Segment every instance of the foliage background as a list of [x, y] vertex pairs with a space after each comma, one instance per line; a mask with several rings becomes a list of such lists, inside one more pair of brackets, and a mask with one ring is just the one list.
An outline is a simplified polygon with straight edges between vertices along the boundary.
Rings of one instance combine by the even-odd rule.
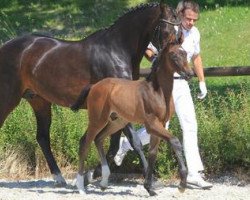
[[[249, 101], [250, 95], [249, 89], [250, 81], [248, 76], [243, 77], [210, 77], [206, 79], [209, 92], [205, 101], [199, 101], [195, 98], [199, 90], [196, 78], [190, 82], [193, 96], [195, 103], [199, 129], [199, 139], [200, 151], [208, 174], [216, 174], [230, 170], [249, 169], [250, 163], [250, 105]], [[116, 19], [130, 8], [141, 3], [152, 2], [143, 0], [41, 0], [1, 0], [0, 9], [0, 44], [19, 35], [32, 32], [37, 32], [68, 40], [76, 40], [83, 39], [100, 28], [110, 26]], [[200, 19], [197, 24], [202, 36], [202, 51], [203, 63], [205, 67], [218, 66], [249, 66], [250, 62], [250, 9], [248, 0], [200, 0], [201, 10]], [[8, 118], [0, 130], [0, 176], [9, 175], [18, 176], [17, 172], [34, 175], [47, 175], [49, 171], [36, 140], [36, 125], [34, 115], [28, 104], [24, 100]], [[86, 112], [73, 113], [69, 109], [53, 105], [53, 117], [51, 131], [51, 145], [56, 158], [64, 173], [76, 170], [78, 159], [78, 142], [86, 128], [88, 122]], [[158, 156], [156, 171], [161, 177], [166, 178], [176, 173], [177, 169], [176, 163], [172, 156], [168, 145], [162, 142]], [[121, 168], [111, 165], [113, 171], [128, 172], [141, 172], [138, 157], [130, 151]], [[93, 144], [87, 162], [90, 168], [97, 164], [98, 157]], [[170, 130], [181, 138], [181, 130], [178, 123], [178, 119], [174, 117], [170, 125]], [[168, 4], [176, 7], [177, 1], [169, 0]], [[141, 67], [151, 65], [144, 59]], [[108, 146], [108, 139], [105, 146]]]

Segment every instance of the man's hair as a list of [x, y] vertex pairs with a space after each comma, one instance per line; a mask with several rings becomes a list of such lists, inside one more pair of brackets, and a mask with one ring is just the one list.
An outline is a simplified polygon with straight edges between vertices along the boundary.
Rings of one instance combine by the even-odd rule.
[[199, 13], [199, 6], [196, 2], [189, 0], [182, 0], [184, 1], [180, 1], [177, 6], [176, 10], [178, 14], [184, 14], [185, 10], [190, 9], [196, 13], [200, 14]]

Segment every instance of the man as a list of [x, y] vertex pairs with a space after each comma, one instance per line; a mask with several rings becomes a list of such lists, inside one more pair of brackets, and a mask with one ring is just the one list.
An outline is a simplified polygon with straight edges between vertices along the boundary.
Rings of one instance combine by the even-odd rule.
[[[189, 86], [187, 81], [181, 78], [179, 74], [175, 73], [174, 75], [173, 98], [175, 110], [179, 120], [183, 133], [183, 142], [184, 152], [188, 169], [187, 183], [191, 186], [194, 186], [199, 188], [208, 189], [212, 187], [212, 184], [204, 180], [200, 173], [204, 168], [199, 154], [197, 134], [197, 124], [194, 106]], [[184, 41], [182, 46], [187, 53], [188, 62], [192, 61], [194, 69], [199, 81], [200, 92], [197, 97], [200, 99], [204, 99], [207, 94], [207, 90], [205, 82], [204, 74], [200, 52], [200, 34], [198, 30], [194, 25], [199, 16], [199, 5], [192, 1], [181, 1], [177, 7], [177, 12], [181, 18], [181, 25], [184, 36]], [[117, 166], [121, 165], [122, 161], [128, 150], [133, 150], [126, 137], [121, 137], [120, 143], [120, 147], [114, 159]], [[138, 134], [141, 140], [142, 145], [148, 144], [150, 139], [149, 135], [144, 128], [138, 130]], [[147, 58], [152, 61], [152, 58], [158, 53], [154, 46], [150, 43], [145, 53]], [[165, 127], [168, 128], [168, 122]]]

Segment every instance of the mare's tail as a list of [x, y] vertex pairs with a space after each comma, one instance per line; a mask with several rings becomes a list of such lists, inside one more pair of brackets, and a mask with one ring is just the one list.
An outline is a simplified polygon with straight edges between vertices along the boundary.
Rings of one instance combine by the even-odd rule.
[[85, 87], [84, 87], [76, 101], [70, 108], [71, 108], [71, 110], [76, 112], [77, 111], [82, 107], [80, 106], [83, 106], [85, 102], [90, 90], [92, 85], [90, 84], [89, 84]]

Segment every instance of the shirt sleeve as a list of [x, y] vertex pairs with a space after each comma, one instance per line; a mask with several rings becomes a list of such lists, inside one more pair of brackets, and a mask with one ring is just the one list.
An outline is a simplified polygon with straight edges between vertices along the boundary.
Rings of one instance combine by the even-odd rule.
[[198, 30], [199, 29], [195, 29], [194, 40], [194, 55], [198, 55], [200, 52], [200, 34]]
[[147, 47], [147, 49], [149, 49], [155, 53], [153, 54], [158, 54], [158, 51], [156, 47], [150, 42]]

